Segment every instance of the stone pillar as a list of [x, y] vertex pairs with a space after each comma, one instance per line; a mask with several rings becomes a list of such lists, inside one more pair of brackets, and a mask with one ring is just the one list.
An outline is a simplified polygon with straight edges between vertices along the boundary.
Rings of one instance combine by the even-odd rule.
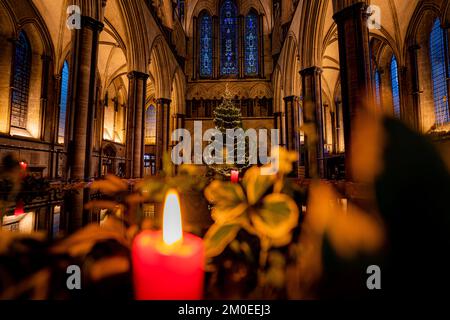
[[[92, 175], [91, 168], [93, 136], [93, 122], [95, 107], [95, 88], [98, 54], [99, 34], [103, 28], [102, 23], [88, 16], [82, 16], [81, 21], [82, 25], [81, 29], [73, 31], [72, 40], [72, 51], [71, 53], [72, 61], [70, 85], [70, 132], [68, 156], [69, 178], [75, 181], [85, 181], [91, 178]], [[71, 195], [67, 210], [69, 215], [69, 231], [73, 231], [83, 226], [84, 222], [86, 222], [87, 214], [84, 210], [84, 203], [89, 200], [89, 190], [85, 189], [77, 194]]]
[[[305, 144], [306, 148], [305, 165], [305, 175], [309, 178], [319, 177], [323, 178], [325, 176], [324, 159], [324, 147], [323, 143], [324, 139], [323, 134], [322, 111], [322, 97], [321, 78], [322, 70], [317, 67], [311, 67], [301, 71], [302, 83], [303, 109], [303, 123], [305, 127]], [[314, 133], [310, 131], [314, 129]], [[314, 139], [311, 135], [315, 135]]]
[[198, 17], [194, 17], [193, 20], [193, 35], [192, 42], [193, 49], [192, 54], [193, 52], [192, 61], [192, 80], [197, 80], [198, 68], [198, 46], [199, 42], [198, 29]]
[[128, 73], [129, 82], [128, 109], [127, 115], [126, 156], [127, 160], [126, 171], [126, 176], [130, 178], [143, 178], [144, 139], [145, 119], [146, 83], [149, 75], [136, 71]]
[[[299, 97], [295, 96], [289, 96], [284, 98], [285, 106], [285, 134], [286, 148], [291, 151], [296, 151], [300, 159], [300, 149], [299, 118], [300, 116], [299, 111]], [[294, 163], [293, 174], [295, 176], [299, 175], [298, 174], [298, 163]]]
[[340, 1], [335, 7], [335, 15], [333, 16], [338, 28], [338, 35], [341, 79], [343, 110], [344, 130], [346, 154], [346, 176], [348, 180], [353, 180], [353, 174], [351, 171], [350, 161], [353, 151], [351, 144], [354, 133], [353, 129], [357, 116], [365, 110], [373, 106], [373, 98], [371, 74], [368, 23], [367, 6], [365, 2], [348, 1], [344, 2]]
[[282, 112], [275, 112], [274, 115], [274, 128], [279, 130], [279, 145], [283, 147], [285, 147], [286, 146], [285, 141], [285, 133], [284, 124], [285, 126], [284, 119], [284, 113]]
[[170, 142], [171, 138], [170, 125], [170, 109], [171, 99], [161, 98], [157, 100], [156, 105], [157, 118], [156, 122], [156, 145], [157, 151], [156, 151], [157, 171], [160, 171], [162, 168], [162, 162], [163, 156], [165, 152], [169, 151]]
[[215, 79], [219, 78], [220, 74], [219, 67], [220, 69], [220, 56], [219, 52], [220, 48], [219, 43], [219, 21], [218, 16], [213, 16], [212, 18], [213, 32], [213, 78]]
[[71, 146], [69, 154], [70, 178], [74, 180], [85, 180], [90, 178], [90, 157], [92, 153], [92, 136], [93, 116], [95, 100], [95, 87], [97, 63], [99, 34], [103, 28], [103, 24], [89, 17], [82, 16], [82, 28], [73, 32], [72, 45], [71, 92], [71, 133], [70, 142]]
[[419, 78], [418, 55], [418, 51], [421, 47], [418, 45], [413, 45], [409, 47], [410, 61], [410, 68], [412, 75], [411, 79], [412, 91], [412, 106], [413, 110], [409, 110], [413, 113], [413, 120], [412, 127], [416, 129], [416, 130], [420, 130], [419, 117], [421, 98], [421, 94]]
[[264, 61], [265, 57], [264, 40], [264, 16], [265, 15], [261, 14], [258, 16], [259, 38], [259, 74], [260, 78], [265, 78], [265, 65]]
[[51, 132], [51, 128], [46, 125], [47, 119], [53, 120], [52, 115], [48, 114], [49, 110], [47, 110], [48, 106], [48, 90], [50, 81], [49, 76], [50, 71], [51, 57], [46, 55], [41, 56], [42, 62], [42, 74], [41, 97], [40, 99], [41, 107], [40, 109], [42, 113], [40, 128], [41, 126], [41, 140], [48, 140], [45, 138], [50, 137]]

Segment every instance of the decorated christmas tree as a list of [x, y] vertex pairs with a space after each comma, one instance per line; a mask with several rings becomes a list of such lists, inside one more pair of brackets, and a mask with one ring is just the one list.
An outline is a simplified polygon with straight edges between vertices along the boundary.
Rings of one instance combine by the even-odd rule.
[[[227, 142], [227, 130], [232, 130], [232, 136], [234, 136], [234, 131], [238, 129], [242, 129], [242, 116], [240, 108], [235, 105], [232, 100], [233, 96], [227, 85], [223, 97], [223, 101], [214, 111], [214, 123], [216, 128], [222, 132], [225, 149], [232, 149], [234, 150], [234, 164], [226, 164], [227, 155], [226, 150], [224, 150], [224, 165], [211, 165], [210, 167], [215, 171], [220, 174], [227, 176], [231, 176], [231, 171], [236, 170], [240, 172], [248, 167], [248, 159], [245, 140], [243, 139], [229, 138]], [[228, 145], [231, 140], [232, 142]]]
[[240, 108], [235, 106], [232, 100], [232, 94], [229, 89], [227, 83], [222, 103], [214, 110], [214, 123], [217, 129], [219, 129], [222, 133], [226, 134], [226, 129], [237, 129], [242, 128], [242, 116]]

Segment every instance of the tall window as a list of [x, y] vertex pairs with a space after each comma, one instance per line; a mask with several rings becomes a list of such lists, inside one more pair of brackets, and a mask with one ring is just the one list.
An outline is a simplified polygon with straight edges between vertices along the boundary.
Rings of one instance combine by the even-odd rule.
[[212, 29], [212, 20], [210, 14], [204, 13], [200, 19], [200, 77], [212, 77], [213, 61], [213, 43], [212, 38], [213, 40]]
[[254, 75], [258, 74], [258, 17], [254, 12], [250, 12], [247, 16], [245, 22], [245, 75]]
[[69, 84], [69, 66], [67, 61], [65, 61], [63, 66], [61, 78], [61, 82], [60, 105], [59, 115], [58, 136], [58, 143], [63, 144], [65, 139], [65, 127], [66, 123], [67, 105], [68, 94]]
[[450, 121], [449, 113], [447, 83], [446, 84], [447, 75], [445, 59], [444, 40], [444, 36], [443, 31], [440, 25], [440, 21], [438, 18], [434, 24], [430, 38], [430, 54], [432, 77], [434, 101], [436, 117], [436, 124], [443, 124]]
[[220, 12], [220, 24], [221, 54], [221, 75], [238, 75], [238, 65], [237, 60], [238, 52], [237, 39], [238, 41], [237, 22], [237, 10], [236, 6], [232, 0], [225, 0], [222, 5]]
[[150, 105], [147, 109], [145, 119], [146, 119], [145, 124], [145, 144], [148, 145], [155, 145], [156, 143], [156, 109], [154, 105]]
[[22, 31], [19, 35], [18, 41], [16, 43], [14, 62], [13, 84], [12, 93], [11, 118], [11, 126], [26, 129], [27, 123], [29, 88], [31, 68], [31, 47], [26, 34]]
[[375, 95], [376, 103], [377, 107], [381, 107], [381, 77], [380, 73], [378, 69], [376, 69], [375, 74]]
[[391, 75], [392, 95], [393, 101], [394, 115], [399, 118], [400, 116], [400, 90], [399, 83], [398, 68], [398, 64], [395, 56], [393, 55], [391, 62]]

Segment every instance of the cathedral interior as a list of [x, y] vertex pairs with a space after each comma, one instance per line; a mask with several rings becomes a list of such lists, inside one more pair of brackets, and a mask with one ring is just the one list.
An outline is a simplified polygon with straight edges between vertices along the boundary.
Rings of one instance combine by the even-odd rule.
[[[415, 134], [427, 137], [448, 168], [450, 164], [450, 112], [448, 100], [450, 93], [450, 1], [442, 0], [94, 0], [0, 0], [0, 159], [4, 159], [1, 175], [7, 174], [7, 161], [14, 159], [35, 179], [29, 185], [29, 192], [40, 192], [36, 181], [43, 181], [54, 188], [47, 194], [11, 202], [1, 202], [3, 212], [25, 211], [24, 217], [4, 215], [2, 230], [43, 231], [51, 238], [63, 237], [92, 222], [100, 222], [101, 213], [84, 205], [98, 195], [86, 189], [74, 194], [64, 192], [64, 186], [92, 182], [112, 175], [127, 181], [137, 181], [150, 176], [159, 176], [164, 169], [164, 154], [171, 151], [177, 143], [170, 138], [174, 130], [184, 128], [193, 134], [195, 121], [201, 121], [203, 132], [214, 127], [214, 110], [221, 104], [225, 90], [231, 91], [233, 104], [241, 110], [243, 128], [279, 130], [279, 145], [298, 155], [289, 178], [296, 181], [315, 179], [347, 185], [347, 192], [356, 179], [350, 163], [351, 155], [365, 152], [354, 140], [357, 135], [357, 118], [363, 109], [371, 109], [374, 115], [394, 120]], [[155, 207], [144, 207], [144, 214], [153, 215]], [[361, 143], [369, 145], [375, 142], [368, 137]], [[356, 202], [364, 191], [356, 190]], [[6, 188], [2, 182], [2, 195]]]

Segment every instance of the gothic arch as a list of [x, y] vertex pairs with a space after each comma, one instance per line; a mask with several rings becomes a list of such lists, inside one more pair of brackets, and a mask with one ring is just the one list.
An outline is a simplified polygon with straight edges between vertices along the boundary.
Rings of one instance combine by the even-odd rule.
[[[420, 131], [425, 132], [429, 131], [435, 123], [435, 109], [433, 101], [433, 92], [431, 74], [429, 39], [433, 24], [436, 18], [442, 18], [442, 13], [439, 6], [433, 3], [425, 3], [421, 2], [414, 12], [407, 31], [406, 42], [408, 48], [415, 46], [420, 49], [416, 50], [417, 56], [417, 79], [420, 92], [420, 103], [415, 111]], [[407, 50], [405, 55], [411, 54]]]
[[172, 82], [171, 81], [171, 76], [169, 76], [173, 74], [171, 71], [171, 65], [169, 61], [169, 55], [167, 46], [161, 35], [154, 40], [151, 51], [151, 57], [149, 69], [152, 76], [154, 80], [156, 97], [170, 99], [171, 95]]

